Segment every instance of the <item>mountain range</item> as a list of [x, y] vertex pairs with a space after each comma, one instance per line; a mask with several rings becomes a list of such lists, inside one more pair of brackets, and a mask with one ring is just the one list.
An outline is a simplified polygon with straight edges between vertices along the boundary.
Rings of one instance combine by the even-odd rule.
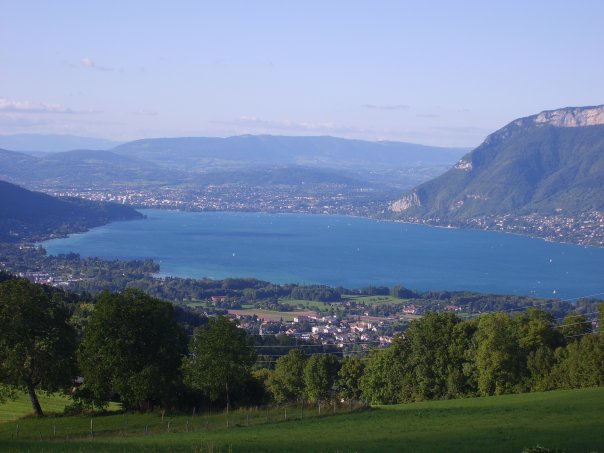
[[552, 214], [572, 215], [592, 211], [604, 211], [604, 105], [589, 107], [572, 107], [549, 111], [516, 120], [488, 136], [481, 145], [466, 155], [444, 174], [418, 186], [390, 204], [390, 211], [398, 218], [417, 218], [462, 221], [475, 217], [508, 214], [522, 215], [536, 213], [545, 215]]
[[463, 153], [464, 149], [434, 147], [401, 142], [378, 141], [374, 142], [338, 138], [326, 136], [314, 137], [301, 137], [258, 135], [244, 135], [225, 138], [193, 137], [138, 140], [121, 145], [111, 150], [116, 154], [145, 160], [180, 170], [205, 171], [212, 168], [259, 166], [288, 165], [329, 168], [370, 169], [385, 169], [424, 165], [446, 165], [458, 159]]
[[14, 134], [12, 135], [0, 135], [0, 148], [24, 152], [32, 152], [40, 154], [55, 152], [67, 151], [77, 149], [92, 149], [96, 150], [109, 149], [113, 148], [123, 143], [115, 141], [103, 139], [62, 134]]
[[241, 184], [269, 186], [284, 181], [291, 185], [320, 180], [324, 182], [335, 181], [351, 187], [370, 186], [412, 187], [415, 183], [440, 173], [462, 156], [467, 150], [456, 148], [439, 148], [400, 142], [371, 142], [330, 137], [249, 136], [223, 138], [181, 138], [147, 139], [127, 143], [108, 150], [75, 150], [52, 153], [26, 153], [0, 149], [0, 178], [33, 189], [43, 190], [138, 188], [173, 186], [183, 186], [188, 189], [203, 187], [209, 184]]

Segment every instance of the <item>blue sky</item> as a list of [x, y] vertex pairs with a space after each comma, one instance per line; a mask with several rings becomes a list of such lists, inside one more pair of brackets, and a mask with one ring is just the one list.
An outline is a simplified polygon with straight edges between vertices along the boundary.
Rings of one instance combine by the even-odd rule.
[[0, 0], [0, 134], [27, 133], [63, 133], [121, 140], [167, 136], [225, 136], [242, 134], [327, 135], [374, 140], [397, 140], [445, 146], [476, 146], [492, 131], [517, 118], [555, 107], [604, 104], [604, 1], [598, 1], [328, 1], [127, 1], [56, 1]]

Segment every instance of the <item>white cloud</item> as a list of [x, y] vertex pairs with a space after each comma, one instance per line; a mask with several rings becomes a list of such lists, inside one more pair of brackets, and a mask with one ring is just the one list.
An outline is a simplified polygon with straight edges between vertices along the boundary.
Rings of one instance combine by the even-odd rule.
[[339, 134], [358, 133], [368, 132], [363, 129], [349, 126], [341, 125], [329, 122], [325, 123], [307, 122], [302, 122], [287, 120], [269, 120], [251, 116], [242, 116], [233, 120], [219, 121], [214, 121], [214, 123], [236, 126], [250, 129], [256, 132], [269, 133], [272, 131], [284, 132], [315, 133]]
[[130, 113], [134, 114], [132, 115], [147, 116], [157, 116], [159, 112], [154, 110], [144, 109], [139, 109], [141, 110], [136, 110]]
[[401, 104], [364, 104], [361, 106], [367, 109], [380, 110], [388, 110], [395, 111], [406, 110], [410, 108], [410, 106]]
[[97, 65], [91, 58], [86, 56], [80, 60], [80, 64], [85, 68], [92, 69], [100, 71], [113, 71], [113, 68], [102, 66]]
[[70, 114], [83, 113], [98, 113], [91, 111], [79, 111], [57, 104], [42, 103], [27, 101], [19, 101], [9, 100], [5, 98], [0, 98], [0, 112], [22, 113], [26, 114], [31, 113]]
[[0, 112], [24, 115], [39, 114], [75, 115], [88, 115], [100, 113], [102, 112], [98, 110], [76, 110], [60, 104], [48, 104], [43, 102], [21, 101], [15, 101], [0, 97]]

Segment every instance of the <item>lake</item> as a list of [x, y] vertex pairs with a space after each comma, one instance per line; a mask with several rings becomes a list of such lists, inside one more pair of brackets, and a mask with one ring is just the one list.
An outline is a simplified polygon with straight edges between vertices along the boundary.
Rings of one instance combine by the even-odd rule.
[[220, 212], [198, 213], [156, 210], [140, 210], [148, 217], [142, 220], [117, 222], [66, 238], [43, 242], [49, 254], [74, 252], [86, 256], [129, 259], [152, 258], [160, 264], [162, 275], [199, 278], [253, 277], [277, 283], [317, 283], [350, 288], [400, 284], [415, 290], [441, 289], [504, 293], [568, 299], [604, 293], [604, 249], [554, 243], [532, 238], [493, 232], [439, 228], [341, 216]]

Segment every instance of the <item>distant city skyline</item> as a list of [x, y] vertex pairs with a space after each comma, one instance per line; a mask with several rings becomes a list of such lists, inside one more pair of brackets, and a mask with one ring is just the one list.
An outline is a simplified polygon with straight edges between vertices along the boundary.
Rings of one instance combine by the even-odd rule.
[[198, 136], [228, 136], [246, 134], [298, 135], [328, 135], [369, 140], [394, 140], [441, 146], [475, 147], [491, 132], [520, 117], [560, 107], [604, 104], [604, 1], [461, 1], [381, 1], [281, 2], [277, 1], [173, 2], [118, 2], [18, 1], [0, 0], [0, 134], [67, 134], [123, 141], [153, 137]]

